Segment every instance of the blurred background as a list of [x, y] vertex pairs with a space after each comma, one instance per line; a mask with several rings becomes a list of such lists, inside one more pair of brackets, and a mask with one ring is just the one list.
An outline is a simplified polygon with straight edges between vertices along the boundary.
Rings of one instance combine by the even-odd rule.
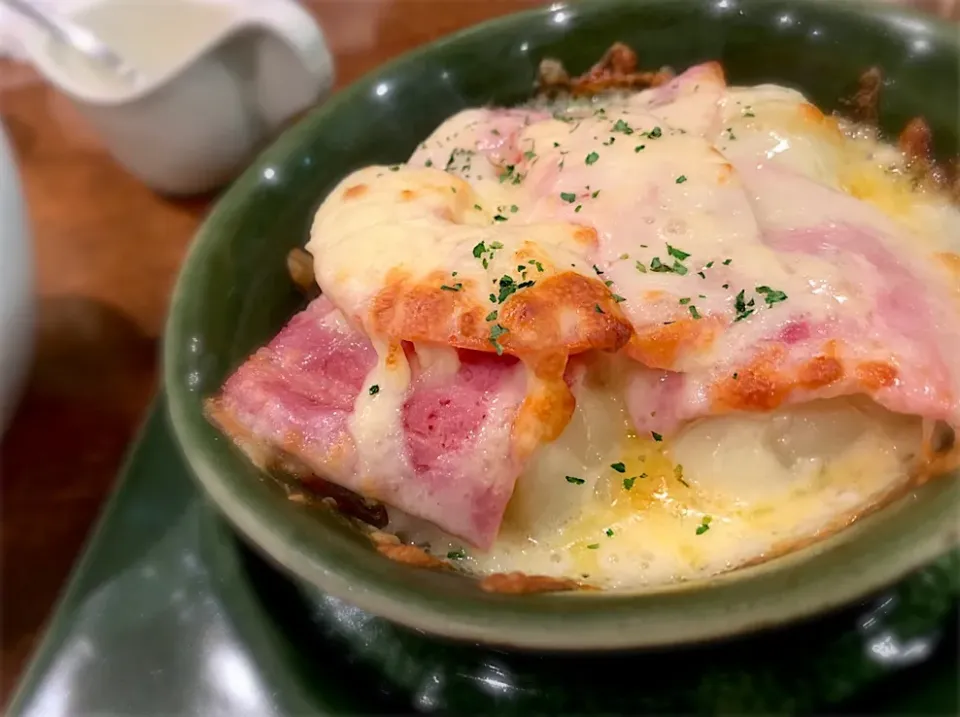
[[[10, 343], [23, 344], [23, 371], [5, 420], [0, 457], [0, 510], [2, 533], [0, 702], [5, 704], [121, 464], [125, 450], [157, 388], [158, 348], [173, 280], [192, 236], [219, 189], [187, 187], [182, 197], [169, 194], [177, 174], [161, 177], [141, 168], [122, 141], [129, 138], [127, 116], [90, 111], [42, 66], [21, 22], [0, 2], [0, 115], [22, 187], [26, 232], [15, 229], [9, 204], [0, 203], [0, 269], [29, 280], [30, 306], [1, 316], [24, 332], [19, 338], [0, 338], [0, 351], [10, 351]], [[305, 108], [390, 58], [423, 43], [485, 19], [542, 4], [534, 0], [300, 0], [319, 30], [308, 38], [300, 22], [301, 37], [317, 58], [332, 55], [335, 71], [321, 60], [310, 69], [315, 94], [289, 117], [280, 112], [250, 137], [251, 152], [277, 134]], [[127, 14], [205, 0], [108, 0]], [[914, 0], [908, 3], [928, 12], [960, 20], [959, 0]], [[31, 252], [29, 268], [15, 268], [9, 246], [15, 231]], [[271, 13], [273, 0], [231, 0], [260, 15]], [[163, 29], [182, 38], [188, 35], [174, 25], [153, 28], [152, 43], [168, 44]], [[47, 0], [45, 6], [59, 12], [73, 12], [69, 0]], [[0, 172], [0, 195], [14, 190], [13, 174]], [[115, 24], [110, 31], [120, 47], [129, 31]], [[215, 186], [229, 180], [229, 174], [210, 180]], [[0, 362], [0, 370], [15, 372], [8, 363]]]

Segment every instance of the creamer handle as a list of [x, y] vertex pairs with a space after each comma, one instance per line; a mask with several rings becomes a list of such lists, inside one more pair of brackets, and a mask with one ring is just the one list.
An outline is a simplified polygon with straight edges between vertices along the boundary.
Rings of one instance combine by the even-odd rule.
[[281, 38], [297, 55], [306, 69], [320, 81], [322, 92], [328, 91], [332, 85], [335, 72], [334, 62], [322, 29], [311, 15], [296, 0], [248, 0], [247, 2], [238, 4], [244, 13], [244, 18], [247, 23], [260, 26]]

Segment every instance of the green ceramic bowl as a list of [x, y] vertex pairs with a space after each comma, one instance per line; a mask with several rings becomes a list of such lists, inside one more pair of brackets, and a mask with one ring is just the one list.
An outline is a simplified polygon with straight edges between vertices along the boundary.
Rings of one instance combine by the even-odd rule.
[[865, 67], [881, 65], [888, 79], [882, 102], [882, 126], [894, 132], [916, 113], [928, 118], [943, 154], [957, 152], [960, 46], [956, 27], [886, 5], [790, 0], [594, 0], [582, 4], [558, 5], [489, 22], [421, 48], [394, 61], [340, 93], [285, 134], [225, 194], [196, 237], [175, 291], [165, 342], [165, 378], [174, 429], [188, 461], [211, 498], [244, 536], [296, 576], [367, 610], [430, 633], [507, 646], [561, 650], [616, 649], [696, 641], [755, 630], [833, 608], [886, 585], [956, 545], [960, 481], [938, 480], [843, 532], [812, 547], [757, 567], [648, 594], [552, 594], [521, 597], [483, 593], [470, 578], [409, 568], [378, 556], [364, 538], [334, 515], [293, 504], [202, 417], [201, 404], [245, 357], [277, 331], [300, 305], [284, 263], [288, 250], [305, 242], [314, 209], [344, 174], [367, 164], [400, 162], [447, 116], [468, 105], [520, 102], [528, 98], [540, 58], [557, 56], [574, 72], [587, 68], [615, 40], [638, 49], [643, 66], [685, 66], [708, 59], [721, 60], [732, 83], [780, 82], [798, 87], [823, 108], [835, 108]]

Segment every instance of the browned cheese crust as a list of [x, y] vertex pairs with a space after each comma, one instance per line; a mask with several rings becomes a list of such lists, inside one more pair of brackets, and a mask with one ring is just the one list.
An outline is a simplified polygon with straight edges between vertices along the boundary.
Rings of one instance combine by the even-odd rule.
[[[919, 116], [910, 120], [898, 136], [898, 146], [907, 160], [909, 169], [920, 185], [946, 193], [953, 203], [960, 204], [960, 158], [955, 158], [951, 161], [936, 161], [934, 154], [932, 131], [924, 118]], [[841, 102], [848, 107], [848, 115], [855, 121], [870, 127], [878, 127], [883, 83], [883, 73], [878, 67], [871, 67], [858, 78], [857, 88], [851, 97]]]
[[[561, 272], [515, 293], [500, 307], [497, 323], [507, 330], [497, 341], [503, 352], [525, 359], [541, 354], [578, 353], [591, 349], [615, 351], [625, 344], [631, 334], [631, 327], [610, 291], [601, 281], [572, 272]], [[475, 300], [469, 291], [448, 291], [441, 289], [447, 276], [441, 272], [416, 280], [397, 271], [389, 277], [387, 286], [374, 299], [372, 313], [373, 328], [380, 334], [400, 341], [429, 342], [482, 352], [495, 352], [497, 347], [490, 339], [490, 322], [486, 320], [491, 304]]]
[[572, 579], [560, 578], [538, 575], [530, 575], [520, 572], [511, 572], [509, 573], [494, 573], [483, 578], [479, 584], [481, 589], [486, 592], [518, 595], [576, 590], [581, 589], [595, 589], [590, 586], [584, 585]]
[[561, 63], [553, 59], [546, 59], [541, 62], [537, 86], [538, 90], [549, 93], [562, 91], [577, 95], [589, 96], [616, 89], [639, 89], [659, 86], [673, 79], [675, 73], [667, 67], [656, 71], [639, 71], [636, 53], [625, 44], [618, 42], [612, 45], [597, 63], [580, 76], [571, 78]]
[[320, 292], [315, 280], [313, 257], [308, 252], [301, 248], [294, 248], [287, 254], [287, 266], [288, 272], [294, 284], [300, 292], [311, 299], [319, 296]]
[[433, 569], [450, 569], [449, 563], [428, 553], [419, 547], [402, 543], [395, 535], [374, 530], [369, 536], [378, 552], [393, 561], [414, 567]]

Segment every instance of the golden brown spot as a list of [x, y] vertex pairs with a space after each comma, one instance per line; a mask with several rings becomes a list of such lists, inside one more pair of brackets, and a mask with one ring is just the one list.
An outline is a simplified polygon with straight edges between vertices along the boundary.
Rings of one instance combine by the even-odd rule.
[[538, 378], [533, 380], [533, 386], [529, 389], [516, 417], [512, 429], [514, 455], [522, 460], [530, 456], [541, 443], [550, 442], [557, 439], [569, 423], [575, 407], [575, 400], [569, 388], [563, 379], [563, 366], [558, 373], [552, 378]]
[[717, 178], [718, 184], [726, 184], [734, 175], [734, 169], [732, 165], [728, 163], [725, 163], [719, 166]]
[[750, 364], [716, 383], [712, 390], [713, 406], [716, 412], [736, 411], [768, 411], [780, 406], [790, 393], [791, 387], [789, 380], [781, 373], [779, 368], [784, 352], [782, 347], [774, 346], [758, 354]]
[[915, 117], [909, 121], [902, 131], [898, 138], [898, 145], [901, 150], [911, 162], [928, 163], [933, 156], [932, 143], [932, 132], [923, 117]]
[[578, 353], [588, 349], [617, 350], [628, 341], [632, 329], [607, 287], [597, 279], [589, 278], [573, 272], [564, 272], [536, 282], [534, 286], [516, 293], [505, 303], [500, 311], [499, 323], [509, 330], [506, 345], [517, 355], [547, 353], [561, 347], [568, 353]]
[[411, 201], [416, 198], [417, 194], [415, 191], [408, 189], [403, 189], [400, 193], [400, 197], [401, 201]]
[[343, 194], [343, 199], [349, 199], [358, 198], [364, 195], [368, 191], [369, 187], [365, 184], [359, 184], [346, 188]]
[[405, 360], [405, 353], [402, 344], [393, 344], [389, 346], [385, 360], [385, 366], [389, 369], [395, 369], [400, 365], [402, 360]]
[[804, 388], [813, 390], [830, 384], [842, 378], [844, 374], [843, 366], [839, 360], [832, 356], [820, 355], [812, 358], [799, 369], [797, 383]]
[[898, 376], [898, 371], [896, 367], [886, 362], [880, 361], [866, 361], [858, 364], [855, 370], [857, 381], [864, 388], [872, 391], [876, 391], [890, 386], [894, 384]]
[[631, 358], [651, 368], [671, 369], [682, 355], [691, 352], [700, 352], [708, 348], [723, 329], [725, 323], [719, 317], [707, 316], [702, 319], [684, 318], [669, 324], [648, 327], [634, 334], [627, 345], [626, 352]]
[[373, 543], [378, 546], [381, 545], [400, 545], [401, 543], [400, 539], [395, 534], [384, 532], [377, 530], [369, 532], [368, 536]]
[[587, 586], [582, 586], [576, 581], [565, 578], [557, 578], [539, 575], [529, 575], [519, 572], [495, 573], [487, 576], [481, 580], [479, 584], [481, 589], [486, 592], [506, 594], [527, 594], [575, 590]]
[[430, 555], [420, 548], [412, 545], [396, 545], [382, 544], [377, 546], [377, 551], [389, 559], [399, 563], [421, 568], [444, 569], [449, 568], [448, 563], [434, 556]]
[[308, 252], [301, 248], [294, 248], [287, 254], [287, 264], [288, 272], [295, 285], [304, 293], [311, 295], [316, 292], [313, 257]]
[[403, 544], [395, 535], [379, 531], [372, 531], [368, 536], [375, 546], [379, 553], [394, 561], [416, 567], [431, 568], [449, 568], [448, 564], [444, 561], [427, 553], [419, 547]]
[[392, 270], [387, 275], [384, 286], [372, 302], [370, 311], [373, 330], [379, 334], [397, 340], [433, 342], [461, 348], [489, 352], [497, 350], [490, 340], [491, 322], [485, 321], [492, 308], [497, 308], [499, 315], [496, 323], [508, 330], [497, 340], [503, 350], [519, 357], [547, 355], [553, 352], [577, 353], [590, 349], [617, 350], [628, 340], [631, 328], [608, 289], [598, 280], [567, 272], [536, 280], [534, 286], [517, 291], [503, 303], [495, 306], [467, 291], [450, 291], [442, 290], [441, 286], [450, 282], [450, 275], [437, 271], [421, 279], [414, 279], [403, 272]]
[[807, 103], [803, 103], [798, 106], [798, 113], [803, 121], [813, 124], [820, 124], [824, 122], [825, 118], [824, 114], [815, 106]]
[[711, 394], [715, 411], [769, 411], [778, 407], [797, 389], [815, 390], [839, 381], [844, 377], [845, 371], [842, 362], [836, 358], [837, 347], [834, 341], [824, 343], [822, 353], [794, 369], [785, 368], [783, 364], [788, 352], [782, 345], [769, 346], [759, 352], [747, 366], [737, 370], [714, 385]]
[[596, 246], [598, 243], [598, 236], [596, 231], [593, 227], [580, 226], [573, 232], [573, 239], [578, 243], [589, 246]]

